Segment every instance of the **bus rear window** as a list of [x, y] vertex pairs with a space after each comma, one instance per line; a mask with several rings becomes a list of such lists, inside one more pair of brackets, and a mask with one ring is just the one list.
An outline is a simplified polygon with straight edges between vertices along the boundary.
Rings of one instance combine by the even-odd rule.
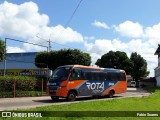
[[126, 81], [126, 77], [124, 72], [123, 74], [121, 71], [120, 76], [120, 81]]

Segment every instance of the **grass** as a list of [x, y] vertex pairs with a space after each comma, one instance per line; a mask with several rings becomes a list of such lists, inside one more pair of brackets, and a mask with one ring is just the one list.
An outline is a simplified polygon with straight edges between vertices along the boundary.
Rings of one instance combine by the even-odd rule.
[[[139, 98], [128, 98], [120, 99], [106, 100], [87, 102], [83, 102], [70, 104], [60, 105], [56, 105], [44, 107], [39, 107], [30, 109], [27, 111], [36, 111], [34, 112], [43, 111], [51, 111], [54, 115], [54, 111], [142, 111], [140, 112], [147, 111], [160, 111], [160, 93], [160, 89], [155, 89], [155, 93], [145, 97]], [[88, 120], [93, 119], [98, 119], [103, 120], [101, 119], [106, 119], [106, 117], [43, 117], [42, 119], [50, 120], [55, 119], [62, 120], [66, 119], [71, 120], [87, 119]], [[125, 120], [136, 120], [137, 118], [137, 117], [107, 117], [107, 120], [112, 120], [116, 119]], [[160, 119], [160, 112], [159, 113], [159, 117], [138, 117], [139, 118], [137, 119], [147, 120], [145, 119], [151, 120]], [[24, 118], [24, 120], [26, 119], [30, 119], [28, 118]], [[34, 118], [36, 119], [40, 119], [40, 118]], [[16, 120], [18, 118], [14, 119]], [[153, 88], [152, 89], [153, 91]]]
[[143, 89], [149, 92], [155, 92], [157, 89], [158, 88], [152, 87], [146, 87]]

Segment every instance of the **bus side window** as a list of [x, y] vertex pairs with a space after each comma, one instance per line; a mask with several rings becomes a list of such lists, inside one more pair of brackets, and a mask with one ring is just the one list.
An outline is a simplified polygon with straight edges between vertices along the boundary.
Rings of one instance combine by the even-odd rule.
[[105, 72], [105, 80], [111, 80], [111, 73], [109, 72]]
[[82, 70], [78, 69], [73, 69], [71, 75], [70, 80], [78, 80], [82, 79]]
[[119, 81], [121, 80], [121, 77], [119, 72], [114, 74], [116, 75], [116, 80]]
[[111, 80], [115, 81], [119, 80], [118, 77], [118, 73], [114, 72], [112, 72], [111, 75]]
[[98, 74], [95, 72], [91, 72], [91, 78], [92, 76], [91, 80], [98, 80]]
[[101, 80], [105, 80], [105, 74], [102, 72], [100, 72], [99, 75], [99, 79]]
[[92, 76], [90, 72], [85, 72], [84, 74], [85, 80], [91, 80], [91, 76]]

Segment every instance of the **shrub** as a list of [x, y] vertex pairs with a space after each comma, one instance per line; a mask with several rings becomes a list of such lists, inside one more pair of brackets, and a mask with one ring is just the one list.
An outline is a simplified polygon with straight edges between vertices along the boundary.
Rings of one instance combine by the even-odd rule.
[[[9, 92], [13, 93], [14, 91], [14, 79], [16, 82], [16, 91], [41, 91], [42, 89], [42, 78], [31, 77], [25, 76], [0, 76], [0, 96], [4, 96], [6, 92], [6, 96], [9, 96], [7, 95]], [[46, 83], [44, 79], [44, 85], [43, 87], [45, 91], [46, 88]]]

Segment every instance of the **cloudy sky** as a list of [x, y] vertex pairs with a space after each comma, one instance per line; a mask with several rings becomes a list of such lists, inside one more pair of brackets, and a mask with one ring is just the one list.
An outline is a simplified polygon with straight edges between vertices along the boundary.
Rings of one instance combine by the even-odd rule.
[[[129, 58], [132, 52], [136, 52], [146, 59], [148, 64], [148, 69], [150, 72], [150, 76], [154, 76], [154, 69], [157, 65], [157, 58], [154, 54], [158, 46], [160, 38], [160, 17], [159, 13], [160, 9], [160, 0], [93, 0], [35, 0], [31, 1], [25, 0], [10, 0], [6, 1], [0, 0], [0, 35], [1, 39], [7, 38], [11, 38], [16, 39], [48, 46], [48, 42], [49, 38], [52, 42], [51, 46], [52, 50], [56, 50], [64, 48], [77, 48], [89, 53], [92, 57], [92, 64], [105, 53], [109, 52], [110, 50], [117, 51], [123, 51], [127, 53]], [[41, 51], [47, 49], [44, 47], [40, 47], [24, 43], [20, 43], [15, 41], [7, 40], [7, 52], [22, 52]], [[73, 14], [76, 8], [80, 1], [81, 2], [77, 10], [73, 16]]]

